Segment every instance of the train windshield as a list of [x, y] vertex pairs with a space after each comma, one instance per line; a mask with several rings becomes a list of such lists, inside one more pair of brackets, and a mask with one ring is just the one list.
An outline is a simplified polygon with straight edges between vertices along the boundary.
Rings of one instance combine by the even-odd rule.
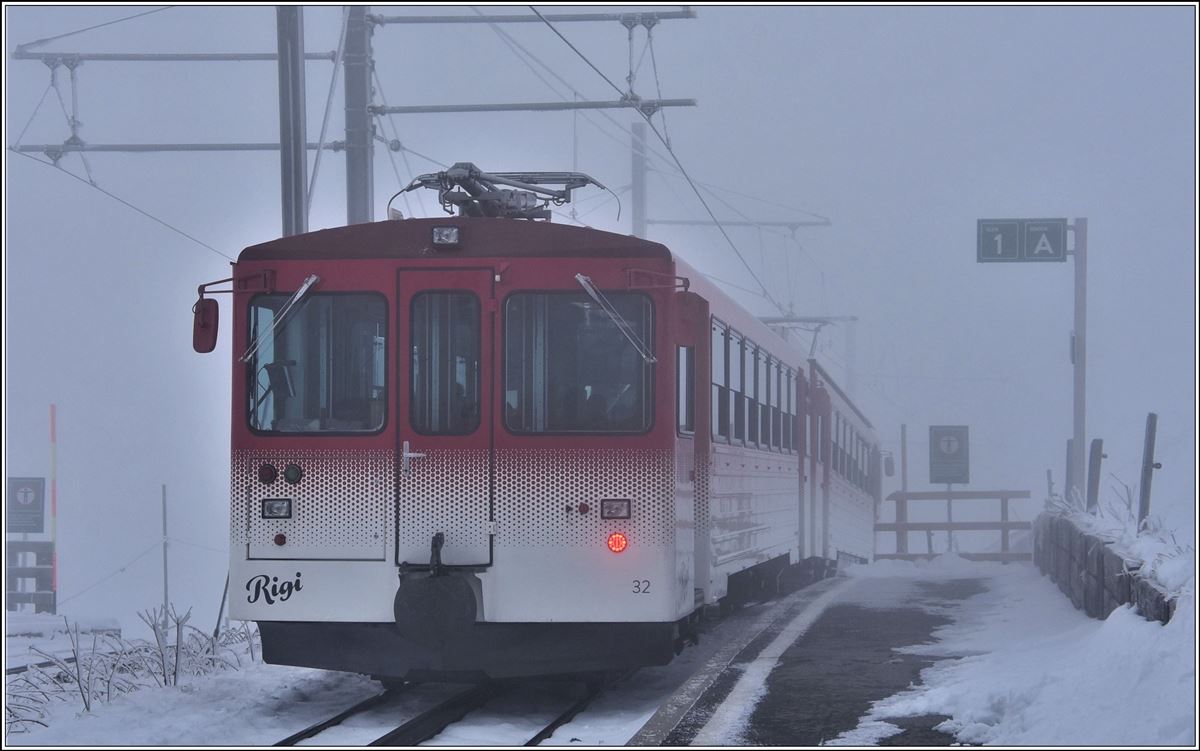
[[251, 301], [249, 319], [250, 335], [263, 341], [249, 361], [248, 411], [250, 426], [257, 431], [277, 433], [375, 432], [383, 428], [386, 411], [386, 300], [379, 294], [315, 293], [304, 299], [271, 336], [266, 337], [290, 296], [286, 295], [258, 295]]
[[[652, 366], [595, 300], [583, 293], [523, 293], [509, 296], [505, 309], [505, 423], [510, 431], [521, 433], [624, 433], [648, 431], [652, 420]], [[631, 293], [605, 293], [608, 300], [637, 337], [653, 351], [651, 302], [646, 295]]]

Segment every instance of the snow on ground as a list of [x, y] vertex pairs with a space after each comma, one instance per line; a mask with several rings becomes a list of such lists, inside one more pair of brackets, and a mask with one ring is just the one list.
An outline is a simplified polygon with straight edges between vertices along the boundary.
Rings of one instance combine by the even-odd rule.
[[1131, 606], [1116, 609], [1105, 621], [1093, 620], [1076, 610], [1051, 581], [1029, 566], [970, 562], [952, 555], [927, 562], [883, 561], [852, 569], [853, 576], [947, 578], [986, 576], [988, 589], [955, 609], [954, 622], [935, 631], [936, 643], [907, 648], [906, 652], [947, 657], [922, 672], [922, 684], [876, 703], [856, 728], [831, 743], [842, 745], [870, 745], [901, 730], [888, 719], [929, 714], [947, 715], [951, 718], [937, 727], [966, 743], [997, 745], [1194, 745], [1196, 740], [1195, 605], [1192, 582], [1184, 582], [1175, 617], [1166, 626], [1143, 619]]
[[256, 663], [235, 671], [227, 671], [200, 677], [183, 677], [178, 688], [150, 687], [94, 705], [91, 713], [83, 712], [76, 695], [54, 705], [46, 721], [50, 726], [25, 733], [10, 733], [5, 739], [6, 745], [170, 746], [175, 745], [269, 745], [380, 691], [379, 685], [363, 676]]
[[[963, 742], [1008, 745], [1052, 745], [1195, 744], [1195, 598], [1189, 593], [1180, 600], [1175, 617], [1165, 626], [1145, 621], [1128, 607], [1116, 610], [1105, 622], [1088, 619], [1031, 566], [972, 562], [950, 554], [927, 562], [884, 561], [851, 568], [851, 576], [916, 578], [923, 580], [983, 578], [989, 590], [944, 610], [954, 622], [935, 631], [936, 642], [906, 650], [948, 658], [923, 671], [921, 685], [876, 703], [856, 728], [833, 743], [869, 745], [900, 730], [888, 718], [934, 713], [951, 717], [939, 729], [955, 734]], [[46, 719], [50, 727], [7, 735], [6, 745], [269, 745], [380, 691], [379, 684], [359, 675], [253, 663], [242, 668], [200, 677], [182, 677], [179, 688], [149, 688], [94, 705], [92, 713], [81, 712], [78, 700], [55, 702]], [[546, 745], [622, 745], [645, 723], [665, 698], [705, 661], [720, 637], [715, 633], [665, 667], [642, 670], [604, 694], [584, 713], [556, 733]], [[498, 704], [434, 743], [522, 744], [528, 730], [486, 713], [505, 710]], [[359, 734], [365, 738], [375, 731], [365, 720]], [[911, 589], [897, 586], [898, 599]], [[353, 722], [343, 732], [356, 732]]]
[[1099, 505], [1094, 513], [1077, 511], [1067, 516], [1082, 530], [1110, 542], [1116, 552], [1141, 566], [1140, 574], [1159, 584], [1165, 592], [1175, 596], [1194, 585], [1194, 573], [1196, 569], [1195, 551], [1193, 545], [1178, 543], [1174, 533], [1165, 529], [1156, 517], [1150, 516], [1144, 528], [1140, 530], [1128, 510], [1110, 503]]

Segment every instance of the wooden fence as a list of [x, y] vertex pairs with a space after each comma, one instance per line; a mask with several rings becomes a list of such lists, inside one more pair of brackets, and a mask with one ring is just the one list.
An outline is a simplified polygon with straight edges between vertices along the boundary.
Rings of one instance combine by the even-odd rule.
[[[965, 559], [985, 561], [1032, 561], [1032, 552], [1016, 553], [1010, 551], [1010, 531], [1033, 529], [1030, 521], [1010, 521], [1009, 501], [1017, 499], [1029, 499], [1030, 491], [1000, 490], [985, 491], [898, 491], [891, 494], [884, 500], [896, 502], [896, 521], [892, 523], [875, 523], [875, 532], [896, 532], [896, 553], [875, 553], [875, 559], [917, 560], [930, 558], [938, 554], [932, 550], [932, 532], [978, 531], [997, 530], [1001, 536], [1001, 551], [997, 553], [959, 553]], [[999, 501], [1001, 521], [953, 521], [953, 505], [954, 501]], [[908, 520], [908, 501], [946, 501], [946, 522], [912, 522]], [[908, 535], [909, 531], [926, 531], [929, 542], [927, 552], [915, 553], [908, 551]]]

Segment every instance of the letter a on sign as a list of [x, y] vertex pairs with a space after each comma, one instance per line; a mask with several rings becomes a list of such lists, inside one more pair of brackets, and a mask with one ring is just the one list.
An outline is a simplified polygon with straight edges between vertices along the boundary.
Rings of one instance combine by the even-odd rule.
[[1066, 245], [1067, 223], [1065, 219], [1026, 219], [1021, 221], [1023, 232], [1023, 260], [1039, 262], [1054, 261], [1066, 261]]

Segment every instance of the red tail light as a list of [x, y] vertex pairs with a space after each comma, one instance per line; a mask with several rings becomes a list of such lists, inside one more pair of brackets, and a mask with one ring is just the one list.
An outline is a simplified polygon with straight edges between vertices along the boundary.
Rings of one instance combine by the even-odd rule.
[[626, 535], [622, 533], [617, 532], [609, 535], [607, 541], [607, 545], [610, 550], [615, 553], [622, 553], [628, 546], [628, 539]]

